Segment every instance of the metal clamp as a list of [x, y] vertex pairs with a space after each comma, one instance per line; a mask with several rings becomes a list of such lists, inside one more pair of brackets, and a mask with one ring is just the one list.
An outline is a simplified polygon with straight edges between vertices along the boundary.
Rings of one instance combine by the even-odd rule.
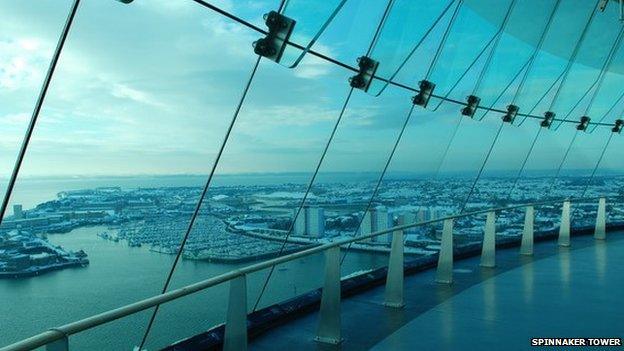
[[507, 106], [507, 112], [503, 117], [503, 121], [509, 123], [513, 123], [518, 113], [519, 109], [519, 107], [515, 105], [511, 104]]
[[624, 125], [624, 120], [620, 119], [617, 119], [615, 122], [613, 129], [612, 127], [612, 132], [620, 134]]
[[548, 129], [550, 128], [555, 117], [556, 116], [554, 112], [549, 111], [545, 113], [544, 118], [540, 124], [542, 128], [543, 127]]
[[369, 88], [372, 82], [372, 80], [379, 65], [379, 62], [369, 57], [365, 56], [360, 56], [357, 60], [359, 68], [358, 74], [349, 78], [349, 82], [351, 87], [362, 90], [366, 92]]
[[580, 131], [585, 131], [587, 128], [591, 119], [587, 116], [582, 116], [580, 120], [580, 122], [577, 126], [576, 129]]
[[423, 80], [419, 82], [419, 90], [418, 94], [414, 96], [412, 100], [414, 104], [426, 108], [427, 105], [432, 95], [436, 85], [428, 80]]
[[467, 106], [464, 107], [461, 111], [462, 115], [472, 118], [476, 112], [477, 109], [481, 100], [480, 98], [474, 95], [471, 95], [467, 97]]
[[295, 25], [296, 21], [281, 14], [275, 11], [272, 11], [264, 15], [265, 23], [269, 30], [265, 38], [261, 38], [253, 43], [254, 51], [257, 54], [279, 63]]

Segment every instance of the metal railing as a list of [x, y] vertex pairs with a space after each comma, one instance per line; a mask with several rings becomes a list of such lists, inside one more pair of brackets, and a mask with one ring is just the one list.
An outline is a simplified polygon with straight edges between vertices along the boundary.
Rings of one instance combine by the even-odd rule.
[[134, 314], [229, 281], [230, 291], [225, 327], [224, 350], [245, 350], [247, 346], [247, 296], [246, 279], [247, 275], [277, 265], [322, 252], [326, 254], [324, 286], [322, 292], [319, 325], [315, 341], [335, 344], [341, 342], [340, 331], [340, 246], [392, 233], [392, 238], [386, 283], [386, 295], [384, 305], [391, 307], [403, 307], [403, 257], [404, 253], [403, 230], [444, 222], [441, 244], [438, 260], [436, 281], [440, 283], [452, 283], [453, 247], [453, 220], [487, 213], [481, 259], [481, 267], [495, 267], [495, 213], [522, 208], [526, 209], [524, 228], [522, 235], [520, 254], [532, 255], [533, 235], [534, 207], [559, 203], [563, 203], [563, 207], [559, 235], [559, 245], [568, 246], [570, 234], [570, 201], [583, 202], [599, 199], [595, 232], [595, 239], [604, 239], [606, 228], [606, 197], [590, 197], [586, 198], [569, 198], [479, 210], [398, 226], [364, 235], [339, 240], [230, 271], [205, 280], [58, 327], [50, 329], [39, 334], [4, 347], [0, 351], [13, 351], [32, 350], [45, 345], [47, 351], [69, 351], [69, 336]]

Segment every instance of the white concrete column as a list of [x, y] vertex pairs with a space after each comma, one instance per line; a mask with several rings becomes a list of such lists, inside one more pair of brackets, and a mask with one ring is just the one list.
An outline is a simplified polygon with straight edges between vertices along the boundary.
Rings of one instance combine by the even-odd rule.
[[334, 344], [338, 344], [342, 342], [341, 333], [341, 324], [340, 305], [341, 295], [340, 272], [340, 247], [333, 247], [325, 250], [325, 280], [322, 292], [320, 311], [320, 318], [315, 341], [325, 343]]
[[495, 212], [492, 211], [487, 213], [487, 217], [484, 230], [484, 236], [483, 240], [480, 266], [492, 268], [496, 266], [495, 259], [495, 251], [496, 245], [495, 234], [495, 225], [496, 217]]
[[558, 242], [559, 246], [570, 246], [570, 201], [564, 201], [562, 209], [561, 221], [560, 226]]
[[404, 307], [404, 255], [403, 232], [402, 230], [393, 231], [391, 249], [389, 259], [385, 293], [384, 305], [389, 307], [400, 308]]
[[444, 220], [441, 244], [436, 274], [436, 282], [449, 284], [452, 283], [453, 277], [453, 219]]
[[526, 208], [524, 226], [521, 243], [520, 254], [525, 255], [533, 255], [534, 231], [534, 206], [527, 206]]
[[230, 281], [230, 286], [228, 307], [225, 328], [224, 342], [223, 351], [243, 351], [247, 350], [247, 297], [246, 276], [242, 275], [235, 278]]
[[598, 240], [606, 240], [606, 198], [600, 198], [599, 201], [596, 220], [594, 238]]

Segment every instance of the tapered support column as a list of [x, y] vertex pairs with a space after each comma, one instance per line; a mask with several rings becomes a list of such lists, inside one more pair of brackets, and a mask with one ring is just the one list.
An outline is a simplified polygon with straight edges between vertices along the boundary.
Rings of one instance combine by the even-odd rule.
[[484, 232], [484, 236], [483, 240], [480, 266], [485, 267], [489, 267], [491, 268], [496, 266], [495, 259], [495, 249], [496, 245], [495, 234], [495, 223], [496, 217], [495, 212], [488, 212]]
[[562, 211], [560, 227], [559, 233], [558, 244], [561, 246], [570, 246], [570, 201], [564, 201]]
[[452, 283], [453, 273], [453, 219], [448, 219], [444, 221], [441, 244], [436, 274], [436, 282], [449, 284]]
[[596, 220], [594, 238], [598, 240], [602, 240], [606, 239], [606, 198], [600, 198], [599, 201]]
[[403, 232], [399, 230], [393, 232], [391, 248], [389, 259], [385, 293], [384, 305], [389, 307], [400, 308], [404, 306], [404, 255]]
[[534, 231], [534, 206], [527, 206], [526, 208], [524, 226], [522, 237], [521, 245], [520, 254], [525, 255], [533, 255]]
[[325, 251], [325, 280], [322, 292], [320, 311], [320, 318], [317, 333], [314, 341], [325, 343], [334, 344], [338, 344], [342, 341], [341, 334], [341, 327], [340, 304], [341, 295], [340, 276], [340, 247], [333, 247]]
[[247, 299], [246, 276], [242, 275], [230, 281], [230, 286], [229, 299], [225, 329], [225, 333], [223, 351], [243, 351], [247, 350]]
[[[63, 338], [55, 341], [46, 345], [45, 347], [45, 351], [69, 351], [69, 344], [68, 339], [65, 335]], [[59, 330], [54, 329], [54, 331], [61, 333]]]

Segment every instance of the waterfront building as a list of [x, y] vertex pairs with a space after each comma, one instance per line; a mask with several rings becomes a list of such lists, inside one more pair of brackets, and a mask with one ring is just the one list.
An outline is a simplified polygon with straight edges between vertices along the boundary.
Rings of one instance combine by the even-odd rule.
[[316, 238], [324, 236], [325, 222], [324, 209], [320, 207], [307, 207], [305, 212], [306, 216], [306, 235], [312, 237]]
[[[373, 232], [385, 230], [393, 226], [393, 219], [392, 215], [388, 213], [388, 211], [386, 207], [381, 206], [376, 208], [371, 211], [372, 227]], [[376, 237], [376, 241], [389, 243], [392, 239], [392, 232], [381, 236]]]
[[305, 208], [300, 211], [299, 210], [298, 208], [294, 208], [293, 211], [293, 218], [294, 222], [293, 229], [293, 234], [297, 236], [304, 236], [305, 234], [306, 228], [305, 217]]
[[[366, 211], [363, 216], [360, 226], [358, 230], [358, 235], [366, 235], [371, 233], [372, 231], [372, 220], [371, 213], [370, 211]], [[371, 242], [373, 238], [368, 238], [370, 239], [363, 240], [366, 242]]]
[[[420, 222], [420, 220], [417, 220], [417, 215], [412, 212], [407, 211], [409, 212], [404, 212], [399, 215], [397, 220], [398, 222], [397, 224], [402, 226], [403, 225], [411, 224], [413, 223]], [[413, 231], [413, 227], [409, 229], [405, 230], [406, 232], [411, 231]]]
[[306, 236], [316, 238], [324, 236], [325, 226], [325, 222], [324, 209], [319, 207], [304, 206], [297, 216], [298, 208], [293, 209], [293, 219], [294, 217], [293, 234], [296, 236]]
[[23, 212], [22, 205], [20, 204], [15, 204], [13, 207], [13, 216], [15, 220], [23, 219]]

